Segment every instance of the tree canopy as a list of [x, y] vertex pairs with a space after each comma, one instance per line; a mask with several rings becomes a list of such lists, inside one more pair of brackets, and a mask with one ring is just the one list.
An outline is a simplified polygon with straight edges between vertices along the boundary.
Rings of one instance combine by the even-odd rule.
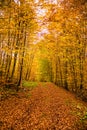
[[21, 85], [23, 80], [44, 81], [49, 81], [53, 82], [59, 86], [63, 87], [68, 90], [74, 92], [78, 95], [87, 100], [87, 66], [86, 68], [87, 60], [87, 43], [86, 45], [87, 37], [87, 29], [86, 25], [87, 11], [86, 13], [87, 8], [87, 4], [86, 0], [79, 0], [81, 1], [73, 0], [61, 0], [57, 1], [57, 0], [53, 1], [47, 0], [49, 1], [43, 0], [36, 1], [34, 0], [22, 0], [16, 1], [12, 0], [6, 1], [8, 0], [1, 0], [0, 3], [0, 41], [0, 82], [3, 84], [8, 84], [11, 82], [16, 84], [17, 91]]

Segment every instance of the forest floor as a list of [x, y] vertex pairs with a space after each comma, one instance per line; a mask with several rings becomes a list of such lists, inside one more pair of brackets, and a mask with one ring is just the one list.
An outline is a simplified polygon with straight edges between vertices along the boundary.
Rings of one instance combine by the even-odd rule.
[[12, 90], [11, 89], [9, 94], [7, 91], [3, 92], [1, 90], [0, 105], [0, 130], [87, 130], [87, 103], [84, 102], [77, 98], [76, 97], [75, 95], [67, 91], [62, 88], [58, 87], [51, 83], [39, 83], [37, 86], [30, 90], [29, 88], [20, 89], [19, 93]]

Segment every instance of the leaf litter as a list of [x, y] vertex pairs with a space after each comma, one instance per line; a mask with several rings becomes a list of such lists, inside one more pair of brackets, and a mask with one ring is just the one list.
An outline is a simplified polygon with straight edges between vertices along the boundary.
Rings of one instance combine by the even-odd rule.
[[9, 96], [3, 100], [0, 101], [0, 130], [87, 130], [87, 120], [86, 116], [87, 112], [87, 103], [84, 102], [77, 98], [76, 97], [75, 95], [67, 91], [62, 88], [58, 87], [51, 83], [39, 83], [37, 87], [36, 87], [30, 91], [28, 89], [25, 91], [20, 91], [15, 94], [11, 96]]

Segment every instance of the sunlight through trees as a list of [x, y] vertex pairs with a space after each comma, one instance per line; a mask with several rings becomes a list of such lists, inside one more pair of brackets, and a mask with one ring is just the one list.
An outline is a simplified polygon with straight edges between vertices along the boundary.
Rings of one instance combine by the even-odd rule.
[[75, 0], [57, 0], [53, 1], [49, 0], [11, 0], [0, 1], [0, 83], [5, 85], [10, 86], [10, 84], [16, 84], [16, 89], [17, 91], [22, 84], [23, 80], [41, 81], [45, 81], [45, 82], [49, 81], [53, 82], [59, 86], [63, 87], [68, 90], [74, 92], [79, 96], [81, 96], [85, 101], [87, 98], [87, 66], [86, 68], [87, 61], [87, 27], [86, 22], [87, 14], [86, 9], [87, 11], [87, 4], [86, 0], [80, 0], [79, 2]]

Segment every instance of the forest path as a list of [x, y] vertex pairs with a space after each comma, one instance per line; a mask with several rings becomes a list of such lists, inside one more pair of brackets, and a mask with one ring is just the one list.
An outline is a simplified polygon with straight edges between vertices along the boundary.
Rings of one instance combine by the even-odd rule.
[[1, 101], [0, 114], [0, 129], [3, 130], [87, 130], [86, 122], [87, 120], [85, 113], [87, 112], [87, 104], [83, 102], [78, 99], [76, 99], [75, 95], [74, 95], [67, 91], [59, 87], [56, 87], [54, 84], [50, 83], [38, 83], [40, 84], [31, 91], [25, 90], [25, 92], [19, 92], [18, 94]]

